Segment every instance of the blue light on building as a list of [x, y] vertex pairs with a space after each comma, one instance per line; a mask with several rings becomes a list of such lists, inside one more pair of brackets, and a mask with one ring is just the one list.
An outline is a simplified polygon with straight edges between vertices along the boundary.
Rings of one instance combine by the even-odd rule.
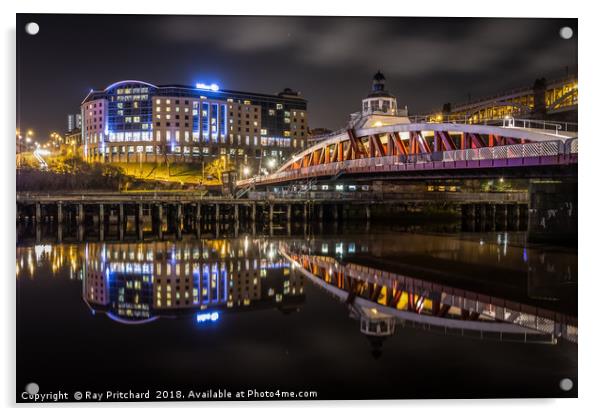
[[201, 83], [197, 83], [196, 86], [197, 89], [207, 90], [214, 91], [219, 91], [219, 87], [218, 85], [214, 83], [210, 84]]
[[214, 322], [218, 320], [220, 316], [218, 312], [214, 311], [215, 312], [210, 312], [198, 313], [196, 316], [197, 323]]

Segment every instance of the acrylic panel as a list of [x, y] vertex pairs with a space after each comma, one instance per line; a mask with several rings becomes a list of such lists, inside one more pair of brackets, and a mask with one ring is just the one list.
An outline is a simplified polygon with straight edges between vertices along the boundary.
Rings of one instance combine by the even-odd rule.
[[493, 18], [17, 14], [16, 248], [17, 327], [17, 402], [392, 399], [577, 397], [577, 180], [578, 132], [577, 19]]

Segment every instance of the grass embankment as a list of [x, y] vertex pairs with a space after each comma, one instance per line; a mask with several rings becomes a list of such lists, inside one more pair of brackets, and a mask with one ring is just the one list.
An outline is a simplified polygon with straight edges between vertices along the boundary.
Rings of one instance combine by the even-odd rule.
[[203, 178], [203, 168], [201, 164], [185, 163], [156, 164], [154, 163], [112, 163], [111, 165], [120, 169], [127, 175], [140, 180], [151, 181], [176, 182], [182, 185], [220, 185], [219, 179], [206, 172]]
[[[157, 164], [151, 163], [133, 164], [121, 163], [89, 163], [78, 157], [73, 157], [68, 154], [60, 154], [43, 157], [49, 168], [41, 170], [38, 161], [30, 154], [21, 154], [18, 160], [18, 168], [16, 178], [17, 191], [69, 191], [92, 190], [117, 191], [146, 190], [171, 190], [196, 189], [219, 186], [219, 170], [215, 172], [216, 166], [203, 169], [201, 164], [183, 163]], [[201, 175], [205, 171], [205, 178]]]

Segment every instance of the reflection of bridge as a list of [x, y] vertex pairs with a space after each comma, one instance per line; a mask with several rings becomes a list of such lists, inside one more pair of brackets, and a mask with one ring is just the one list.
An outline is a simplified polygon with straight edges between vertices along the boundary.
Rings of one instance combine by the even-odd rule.
[[464, 175], [482, 176], [487, 173], [499, 175], [501, 169], [508, 175], [522, 168], [540, 169], [566, 169], [577, 164], [577, 139], [575, 134], [539, 128], [534, 124], [532, 128], [516, 128], [509, 119], [505, 126], [425, 122], [384, 125], [378, 122], [367, 128], [351, 128], [337, 133], [296, 155], [272, 174], [238, 181], [238, 186], [265, 185], [317, 178], [337, 178], [344, 175], [403, 177], [427, 176], [446, 177]]
[[554, 342], [561, 337], [573, 342], [577, 342], [577, 323], [575, 318], [556, 312], [484, 294], [438, 284], [424, 280], [350, 263], [343, 264], [331, 257], [306, 254], [286, 244], [281, 244], [280, 253], [312, 282], [323, 288], [343, 302], [365, 310], [367, 315], [373, 314], [377, 317], [392, 317], [404, 323], [412, 323], [426, 329], [439, 329], [446, 333], [475, 336], [481, 338], [530, 342]]

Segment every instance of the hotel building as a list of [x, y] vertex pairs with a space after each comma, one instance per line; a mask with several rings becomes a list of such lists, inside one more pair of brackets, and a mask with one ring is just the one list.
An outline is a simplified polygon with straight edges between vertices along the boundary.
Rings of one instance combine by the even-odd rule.
[[261, 168], [273, 167], [306, 146], [308, 133], [307, 114], [307, 103], [299, 94], [287, 88], [277, 95], [241, 92], [221, 89], [216, 84], [189, 86], [174, 85], [158, 86], [146, 82], [129, 80], [114, 83], [102, 90], [92, 90], [81, 103], [83, 155], [88, 161], [138, 163], [149, 162], [209, 162], [221, 157], [236, 163], [240, 170], [248, 166], [252, 174]]

